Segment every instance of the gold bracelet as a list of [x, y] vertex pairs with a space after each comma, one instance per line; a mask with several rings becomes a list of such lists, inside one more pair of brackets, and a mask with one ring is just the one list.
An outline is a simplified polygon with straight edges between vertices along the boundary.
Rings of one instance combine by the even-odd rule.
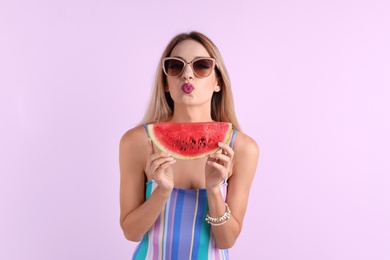
[[214, 218], [209, 215], [209, 213], [208, 212], [205, 219], [208, 224], [215, 226], [219, 226], [224, 224], [230, 219], [231, 213], [229, 206], [225, 202], [226, 207], [226, 211], [225, 212], [222, 216], [218, 218]]

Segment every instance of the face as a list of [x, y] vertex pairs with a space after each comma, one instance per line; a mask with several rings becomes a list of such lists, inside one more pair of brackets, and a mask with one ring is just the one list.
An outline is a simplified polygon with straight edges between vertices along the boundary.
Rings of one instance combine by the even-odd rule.
[[[204, 105], [209, 106], [213, 93], [220, 91], [220, 87], [218, 85], [218, 80], [216, 76], [215, 70], [212, 70], [211, 74], [205, 77], [199, 78], [194, 72], [191, 65], [187, 64], [184, 68], [182, 73], [178, 77], [167, 76], [167, 82], [169, 84], [165, 87], [165, 91], [169, 92], [172, 98], [175, 103], [175, 107], [182, 105]], [[187, 63], [189, 63], [200, 57], [211, 57], [203, 45], [193, 40], [185, 40], [176, 45], [172, 51], [170, 57], [174, 57], [182, 59]], [[199, 68], [199, 64], [193, 64], [193, 66]]]

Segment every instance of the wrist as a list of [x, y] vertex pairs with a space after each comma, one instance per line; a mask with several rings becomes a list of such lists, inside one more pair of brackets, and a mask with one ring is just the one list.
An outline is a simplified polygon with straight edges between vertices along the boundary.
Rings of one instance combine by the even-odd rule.
[[207, 192], [219, 194], [221, 191], [221, 186], [225, 184], [226, 184], [226, 180], [224, 179], [221, 180], [215, 184], [211, 184], [206, 182], [206, 188]]
[[157, 186], [154, 192], [152, 193], [156, 193], [163, 198], [167, 198], [171, 195], [173, 188], [174, 187], [164, 187], [157, 185]]
[[221, 194], [221, 191], [219, 186], [216, 186], [212, 187], [206, 187], [206, 190], [209, 197], [216, 196]]

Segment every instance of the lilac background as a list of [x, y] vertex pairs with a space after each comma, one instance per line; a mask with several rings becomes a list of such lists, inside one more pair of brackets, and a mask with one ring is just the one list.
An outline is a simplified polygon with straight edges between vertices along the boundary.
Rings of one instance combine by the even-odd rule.
[[232, 77], [237, 111], [244, 131], [258, 141], [262, 152], [242, 233], [231, 253], [233, 259], [317, 259], [390, 259], [390, 103], [390, 2], [385, 0], [277, 1], [196, 1], [149, 1], [35, 0], [0, 0], [0, 224], [0, 259], [129, 259], [136, 244], [126, 241], [119, 228], [118, 171], [118, 141], [124, 132], [138, 123], [145, 109], [158, 60], [165, 45], [172, 36], [182, 31], [199, 30], [212, 38], [220, 48]]

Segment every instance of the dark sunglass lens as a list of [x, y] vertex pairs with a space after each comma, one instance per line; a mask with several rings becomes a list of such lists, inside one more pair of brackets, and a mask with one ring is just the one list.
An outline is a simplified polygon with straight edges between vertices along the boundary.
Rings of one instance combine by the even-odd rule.
[[164, 62], [164, 66], [166, 73], [170, 76], [178, 76], [182, 72], [184, 65], [184, 63], [179, 60], [173, 59], [169, 59]]
[[202, 59], [195, 61], [193, 64], [193, 68], [196, 75], [200, 77], [204, 77], [209, 76], [213, 68], [213, 60], [209, 59]]

